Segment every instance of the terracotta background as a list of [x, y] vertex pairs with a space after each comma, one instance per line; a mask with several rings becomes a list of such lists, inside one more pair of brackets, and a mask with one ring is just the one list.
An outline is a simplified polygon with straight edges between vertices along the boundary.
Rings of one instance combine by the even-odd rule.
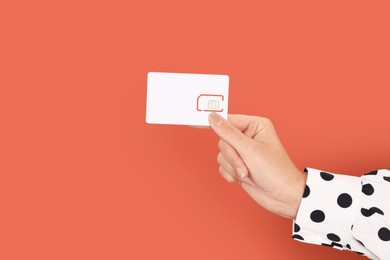
[[209, 131], [180, 126], [145, 125], [146, 75], [150, 71], [230, 74], [230, 112], [265, 116], [272, 119], [284, 145], [299, 168], [311, 167], [339, 173], [359, 175], [374, 169], [390, 168], [389, 112], [390, 60], [390, 22], [389, 1], [221, 1], [0, 1], [0, 259], [311, 259], [362, 259], [357, 254], [295, 242], [291, 238], [291, 221], [270, 214], [257, 205], [236, 185], [225, 182], [217, 171], [217, 138]]

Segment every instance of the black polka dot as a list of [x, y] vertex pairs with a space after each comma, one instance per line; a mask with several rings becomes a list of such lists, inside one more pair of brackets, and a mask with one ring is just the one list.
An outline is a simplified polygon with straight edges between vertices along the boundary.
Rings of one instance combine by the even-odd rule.
[[330, 244], [328, 244], [322, 243], [323, 246], [333, 247], [331, 248], [335, 247], [342, 248], [344, 247], [340, 244], [333, 242]]
[[379, 215], [384, 215], [383, 211], [376, 207], [372, 207], [369, 209], [362, 208], [361, 210], [361, 214], [366, 217], [369, 217], [376, 213], [381, 214]]
[[320, 172], [320, 174], [323, 180], [328, 181], [332, 180], [334, 177], [335, 176], [331, 174], [326, 172]]
[[304, 172], [308, 172], [307, 168], [304, 168]]
[[372, 171], [368, 173], [364, 174], [365, 175], [377, 175], [378, 171], [376, 170], [374, 171]]
[[300, 230], [300, 226], [299, 225], [295, 223], [294, 226], [294, 232], [299, 232]]
[[354, 225], [351, 225], [351, 230], [353, 230]]
[[388, 182], [390, 182], [390, 177], [384, 176], [383, 179]]
[[304, 192], [303, 197], [304, 198], [308, 197], [310, 193], [310, 189], [308, 185], [306, 185], [305, 188]]
[[303, 240], [305, 239], [301, 236], [296, 234], [291, 237], [294, 239]]
[[384, 241], [390, 241], [390, 230], [387, 228], [384, 227], [382, 228], [378, 231], [378, 235], [381, 240]]
[[336, 242], [340, 242], [341, 240], [339, 236], [333, 233], [329, 233], [328, 235], [327, 233], [327, 238], [332, 241]]
[[351, 246], [348, 244], [345, 246], [350, 250], [351, 250]]
[[313, 222], [319, 223], [324, 221], [325, 217], [325, 215], [323, 211], [319, 210], [315, 210], [311, 213], [310, 217]]
[[364, 253], [360, 252], [355, 252], [360, 255], [364, 255]]
[[347, 208], [351, 206], [352, 202], [352, 198], [349, 194], [345, 193], [343, 193], [338, 196], [337, 201], [338, 205], [343, 208]]
[[366, 184], [362, 186], [362, 191], [364, 194], [369, 196], [373, 194], [374, 193], [374, 189], [372, 185], [370, 184]]
[[360, 242], [362, 241], [356, 239], [358, 243], [359, 242], [364, 248], [366, 246], [362, 243], [364, 242]]

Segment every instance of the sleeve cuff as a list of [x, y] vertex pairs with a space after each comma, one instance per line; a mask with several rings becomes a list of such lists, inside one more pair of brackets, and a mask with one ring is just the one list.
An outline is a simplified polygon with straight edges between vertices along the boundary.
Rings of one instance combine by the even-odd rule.
[[310, 168], [305, 169], [308, 174], [305, 190], [297, 214], [296, 218], [293, 223], [293, 239], [312, 244], [328, 246], [339, 249], [350, 249], [349, 241], [353, 240], [351, 232], [351, 227], [355, 221], [356, 215], [360, 207], [360, 199], [361, 181], [359, 177], [332, 173]]

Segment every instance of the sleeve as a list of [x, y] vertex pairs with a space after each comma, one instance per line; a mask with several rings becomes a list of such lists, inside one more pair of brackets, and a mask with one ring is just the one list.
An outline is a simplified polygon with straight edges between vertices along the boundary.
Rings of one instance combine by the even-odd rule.
[[293, 239], [312, 244], [327, 246], [341, 250], [350, 250], [373, 259], [390, 259], [390, 171], [383, 169], [370, 172], [360, 177], [332, 173], [310, 168], [304, 168], [308, 174], [306, 186], [296, 218], [293, 222]]

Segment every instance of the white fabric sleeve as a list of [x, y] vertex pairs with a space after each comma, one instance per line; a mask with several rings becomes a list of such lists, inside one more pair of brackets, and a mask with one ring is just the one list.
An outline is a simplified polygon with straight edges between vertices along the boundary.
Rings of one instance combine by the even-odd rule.
[[293, 239], [303, 242], [331, 247], [336, 249], [353, 251], [373, 259], [390, 259], [390, 170], [376, 170], [359, 177], [332, 173], [310, 168], [304, 168], [308, 175], [306, 186], [296, 218], [293, 222]]

